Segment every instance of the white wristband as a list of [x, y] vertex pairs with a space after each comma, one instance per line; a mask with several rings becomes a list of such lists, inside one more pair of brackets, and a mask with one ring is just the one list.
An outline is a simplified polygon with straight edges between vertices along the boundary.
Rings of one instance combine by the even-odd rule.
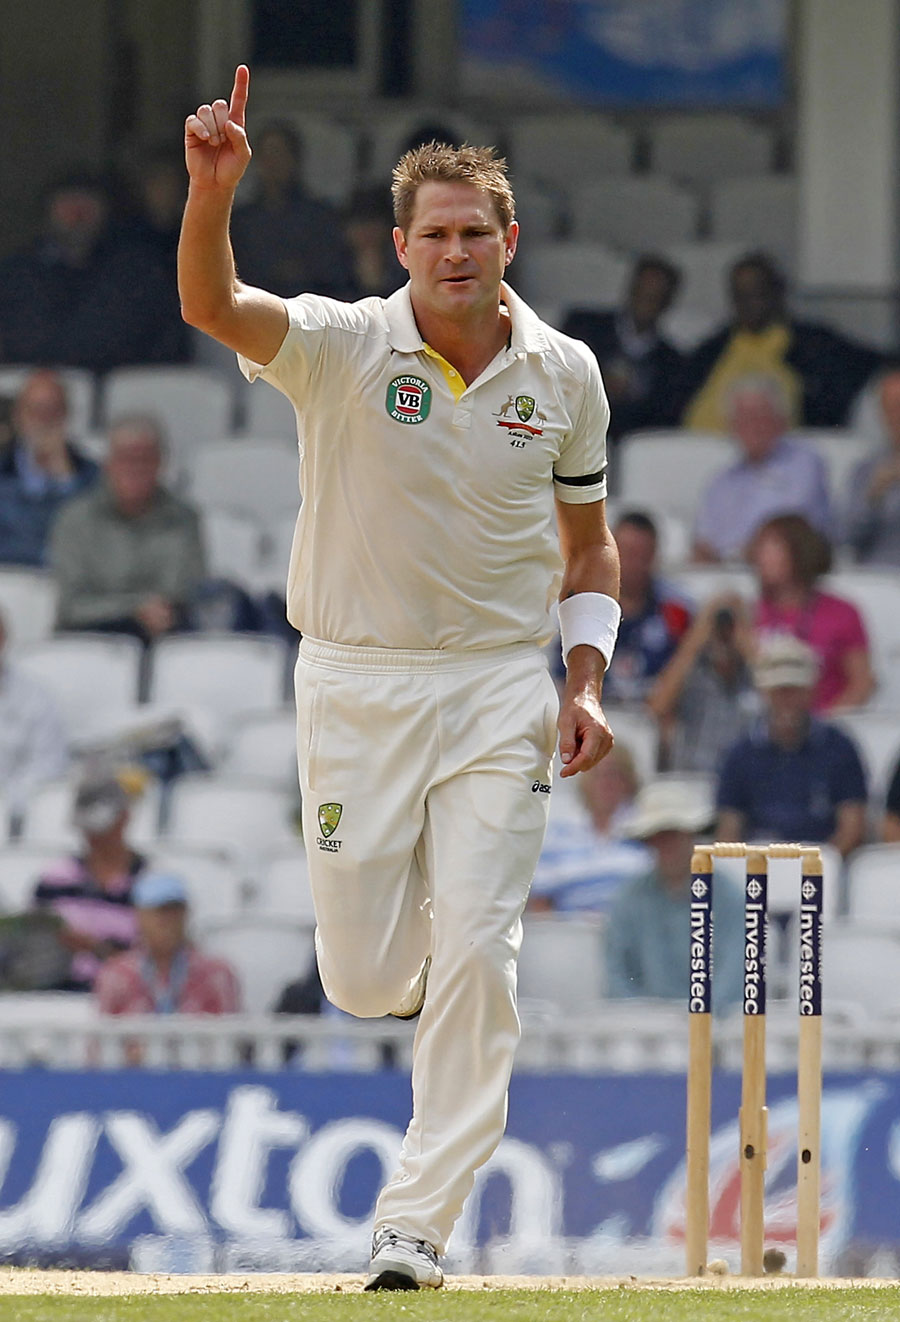
[[569, 652], [577, 645], [586, 644], [597, 648], [603, 655], [608, 669], [614, 652], [621, 616], [621, 608], [613, 598], [605, 594], [592, 592], [582, 592], [560, 601], [558, 611], [563, 660], [567, 661]]

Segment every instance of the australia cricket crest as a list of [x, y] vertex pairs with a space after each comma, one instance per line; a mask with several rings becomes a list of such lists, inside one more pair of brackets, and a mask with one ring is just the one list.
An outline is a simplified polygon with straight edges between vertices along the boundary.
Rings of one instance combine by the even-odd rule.
[[528, 423], [535, 411], [536, 403], [535, 398], [525, 395], [518, 395], [515, 400], [515, 411], [520, 421], [524, 423]]
[[322, 836], [326, 839], [330, 838], [337, 828], [342, 814], [342, 805], [338, 803], [326, 803], [319, 806], [318, 811], [318, 820]]

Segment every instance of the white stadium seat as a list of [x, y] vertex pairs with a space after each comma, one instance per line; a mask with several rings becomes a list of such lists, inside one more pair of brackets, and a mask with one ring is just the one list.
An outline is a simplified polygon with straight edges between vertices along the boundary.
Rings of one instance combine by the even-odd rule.
[[565, 1012], [601, 1000], [606, 990], [606, 977], [601, 930], [595, 922], [543, 915], [529, 915], [526, 921], [524, 937], [518, 965], [518, 987], [521, 998], [551, 1003]]
[[171, 460], [180, 471], [197, 447], [229, 433], [232, 428], [234, 408], [234, 384], [223, 373], [206, 367], [192, 366], [155, 367], [156, 366], [118, 368], [108, 374], [103, 393], [103, 418], [107, 426], [121, 415], [134, 413], [152, 415], [162, 423], [172, 450]]
[[307, 188], [313, 196], [324, 198], [336, 205], [346, 202], [357, 183], [360, 146], [358, 133], [354, 128], [337, 122], [333, 117], [300, 113], [288, 116], [298, 129], [302, 139], [302, 175]]
[[189, 492], [192, 500], [204, 509], [213, 508], [229, 509], [266, 524], [278, 515], [298, 508], [300, 500], [299, 485], [299, 465], [296, 449], [279, 441], [238, 438], [205, 443], [195, 448], [189, 458]]
[[205, 923], [200, 928], [202, 947], [206, 953], [227, 960], [235, 970], [241, 983], [243, 1009], [250, 1014], [263, 1014], [271, 1010], [286, 985], [302, 977], [308, 972], [313, 955], [311, 928], [289, 915], [258, 915], [242, 914], [237, 918], [216, 920]]
[[16, 662], [30, 675], [44, 684], [55, 697], [71, 739], [75, 742], [87, 742], [100, 733], [107, 734], [116, 716], [133, 711], [138, 698], [142, 646], [137, 639], [122, 635], [82, 633], [63, 634], [18, 650]]
[[876, 447], [868, 436], [837, 428], [800, 429], [792, 433], [792, 438], [814, 448], [824, 461], [828, 476], [828, 483], [835, 511], [841, 511], [850, 488], [850, 477], [859, 463], [873, 454]]
[[829, 719], [847, 733], [856, 743], [867, 772], [869, 800], [882, 806], [889, 782], [900, 756], [900, 711], [892, 712], [865, 708], [834, 713]]
[[219, 768], [222, 773], [256, 779], [278, 786], [295, 788], [297, 781], [297, 745], [295, 708], [292, 704], [278, 709], [259, 713], [250, 712], [241, 717], [233, 727], [228, 746]]
[[669, 115], [660, 117], [652, 131], [651, 152], [653, 169], [677, 179], [701, 183], [713, 183], [729, 175], [765, 175], [772, 168], [773, 148], [772, 137], [768, 131], [735, 116], [698, 115]]
[[823, 950], [824, 994], [836, 1003], [858, 1004], [874, 1018], [884, 1013], [900, 1009], [900, 985], [897, 978], [897, 969], [900, 962], [900, 932], [888, 931], [881, 921], [864, 925], [848, 922], [836, 923], [823, 927]]
[[691, 191], [663, 177], [642, 175], [632, 177], [592, 180], [573, 188], [570, 204], [572, 238], [581, 241], [608, 243], [634, 252], [655, 251], [667, 245], [690, 241], [696, 236], [699, 208], [698, 199]]
[[[69, 414], [67, 431], [77, 440], [93, 429], [96, 404], [96, 382], [93, 373], [84, 369], [63, 367], [51, 369], [61, 378], [66, 390]], [[27, 378], [37, 368], [27, 365], [0, 366], [0, 397], [14, 398]]]
[[575, 112], [549, 112], [519, 117], [510, 123], [507, 137], [512, 176], [528, 176], [546, 186], [567, 192], [574, 180], [594, 176], [627, 175], [631, 170], [634, 151], [633, 133], [593, 113], [579, 110]]
[[15, 567], [0, 568], [0, 614], [5, 624], [10, 648], [45, 641], [53, 633], [57, 612], [58, 590], [55, 580], [47, 571]]
[[172, 636], [158, 640], [152, 650], [149, 700], [161, 707], [204, 708], [222, 718], [230, 719], [256, 709], [275, 709], [282, 706], [285, 696], [286, 647], [280, 640], [270, 636], [217, 633]]
[[731, 267], [746, 251], [746, 245], [707, 239], [666, 245], [662, 253], [681, 271], [682, 280], [678, 295], [678, 308], [693, 310], [720, 323], [727, 320], [730, 314], [728, 288], [728, 278]]
[[284, 394], [265, 381], [258, 380], [253, 383], [244, 382], [245, 416], [243, 429], [248, 437], [281, 441], [296, 452], [297, 442], [297, 418], [294, 407]]
[[424, 125], [433, 125], [445, 128], [458, 145], [467, 142], [477, 145], [496, 143], [496, 131], [494, 127], [448, 107], [444, 104], [380, 114], [369, 123], [367, 157], [365, 175], [371, 183], [383, 185], [390, 180], [391, 172], [406, 144], [414, 134], [419, 134]]
[[617, 747], [622, 745], [631, 754], [641, 783], [652, 779], [658, 774], [660, 736], [658, 723], [649, 713], [626, 707], [618, 708], [612, 703], [606, 703], [603, 708], [614, 732]]
[[298, 838], [292, 819], [298, 805], [297, 795], [278, 791], [257, 781], [201, 774], [181, 776], [172, 789], [166, 825], [166, 837], [177, 842], [232, 852], [244, 865], [253, 867], [261, 855], [276, 846], [296, 842]]
[[686, 520], [693, 526], [700, 497], [714, 476], [735, 460], [738, 452], [735, 443], [721, 435], [683, 430], [659, 430], [628, 434], [619, 444], [611, 466], [611, 476], [620, 508], [632, 507], [651, 511], [659, 507]]
[[873, 666], [879, 686], [870, 703], [872, 707], [891, 712], [900, 711], [900, 581], [895, 571], [882, 569], [848, 568], [831, 573], [821, 583], [823, 589], [850, 600], [860, 610], [869, 638]]
[[267, 912], [288, 914], [307, 924], [314, 924], [315, 917], [309, 879], [307, 856], [300, 843], [283, 848], [269, 855], [257, 871], [254, 888], [253, 905], [254, 909]]
[[602, 245], [559, 241], [548, 241], [530, 246], [522, 268], [513, 282], [527, 300], [540, 309], [563, 309], [571, 307], [605, 307], [618, 302], [631, 266], [627, 259]]
[[716, 239], [740, 243], [747, 249], [761, 249], [772, 253], [789, 268], [794, 263], [797, 247], [798, 205], [798, 185], [795, 176], [781, 174], [746, 178], [721, 179], [712, 186], [710, 200], [711, 233]]
[[847, 884], [850, 917], [853, 922], [888, 928], [895, 932], [900, 931], [900, 844], [877, 844], [864, 847], [856, 851], [849, 862]]
[[208, 509], [202, 515], [202, 531], [209, 572], [212, 576], [224, 578], [250, 590], [255, 589], [261, 558], [262, 531], [259, 524], [248, 516], [228, 510]]
[[722, 565], [688, 565], [667, 571], [666, 578], [682, 591], [688, 600], [698, 607], [711, 598], [725, 594], [737, 594], [748, 604], [754, 602], [758, 594], [758, 587], [754, 573], [748, 566], [735, 564]]
[[20, 912], [30, 908], [35, 887], [45, 872], [67, 854], [68, 846], [64, 839], [51, 842], [22, 841], [0, 848], [0, 909], [4, 912]]

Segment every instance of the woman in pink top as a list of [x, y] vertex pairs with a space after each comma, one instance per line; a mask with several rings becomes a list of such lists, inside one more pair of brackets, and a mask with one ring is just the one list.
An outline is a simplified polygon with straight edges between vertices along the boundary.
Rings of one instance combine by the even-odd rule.
[[754, 622], [759, 633], [790, 633], [808, 643], [820, 657], [820, 672], [814, 698], [814, 710], [821, 712], [840, 707], [855, 707], [866, 703], [876, 686], [870, 663], [868, 639], [859, 612], [851, 602], [818, 590], [816, 582], [831, 566], [831, 549], [826, 539], [801, 516], [790, 514], [771, 518], [758, 529], [749, 548], [749, 559], [759, 577], [760, 597]]

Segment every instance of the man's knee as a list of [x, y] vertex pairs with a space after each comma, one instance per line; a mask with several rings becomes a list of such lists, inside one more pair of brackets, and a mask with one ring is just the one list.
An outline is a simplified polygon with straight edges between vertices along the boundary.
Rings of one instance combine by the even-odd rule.
[[401, 1002], [409, 981], [389, 978], [375, 967], [366, 967], [359, 964], [352, 968], [330, 969], [320, 956], [319, 966], [324, 990], [329, 1001], [343, 1011], [360, 1018], [379, 1018], [391, 1013]]

